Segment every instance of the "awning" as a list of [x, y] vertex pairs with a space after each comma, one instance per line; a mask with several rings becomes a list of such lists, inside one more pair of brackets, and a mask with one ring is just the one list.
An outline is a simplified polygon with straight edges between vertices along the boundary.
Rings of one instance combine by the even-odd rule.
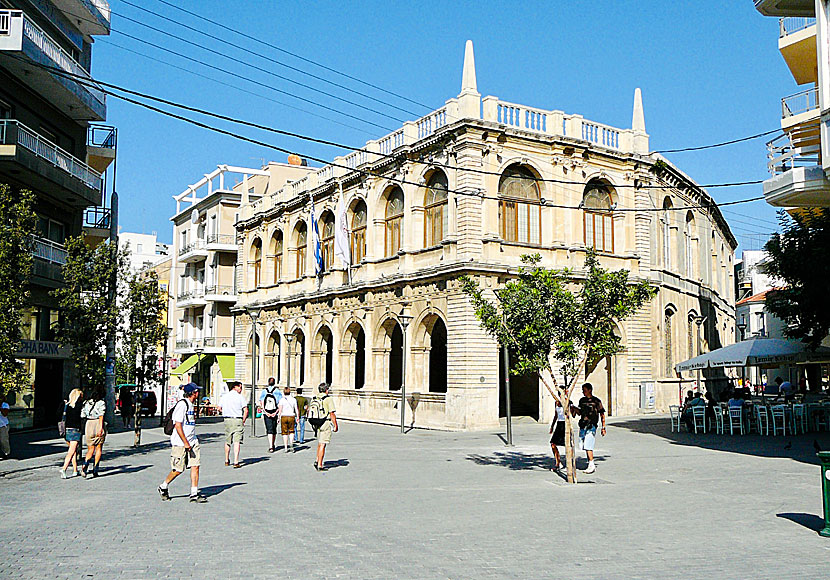
[[190, 371], [199, 361], [199, 357], [196, 355], [192, 355], [185, 360], [169, 373], [172, 375], [177, 375], [179, 376], [185, 373]]
[[810, 351], [801, 341], [764, 338], [753, 338], [714, 350], [677, 364], [675, 368], [678, 372], [711, 368], [755, 366], [777, 366], [781, 364], [792, 364], [800, 362], [819, 362], [827, 358], [830, 350], [824, 347], [820, 347], [815, 351]]
[[216, 358], [219, 365], [223, 380], [226, 382], [235, 378], [235, 355], [216, 355]]

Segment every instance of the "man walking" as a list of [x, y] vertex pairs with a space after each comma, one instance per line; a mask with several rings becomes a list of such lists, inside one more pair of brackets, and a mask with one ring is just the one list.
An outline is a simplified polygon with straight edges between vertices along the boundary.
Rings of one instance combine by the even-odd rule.
[[294, 450], [294, 437], [295, 427], [297, 423], [298, 413], [297, 401], [290, 393], [290, 388], [285, 386], [283, 396], [279, 401], [278, 408], [281, 427], [281, 432], [283, 437], [285, 453], [289, 452], [289, 442], [292, 453]]
[[318, 388], [319, 394], [323, 396], [319, 400], [325, 421], [319, 428], [317, 433], [318, 439], [317, 457], [314, 466], [317, 471], [325, 471], [324, 460], [326, 446], [330, 443], [333, 432], [338, 432], [338, 426], [335, 413], [335, 407], [333, 399], [329, 395], [330, 385], [326, 383], [321, 383]]
[[224, 418], [226, 467], [230, 465], [230, 453], [232, 445], [234, 452], [234, 468], [240, 468], [240, 449], [244, 436], [244, 425], [249, 413], [246, 399], [242, 394], [242, 382], [236, 381], [231, 384], [231, 389], [220, 398], [220, 408]]
[[585, 473], [589, 474], [595, 472], [596, 468], [594, 461], [594, 450], [597, 427], [601, 418], [602, 425], [601, 435], [606, 436], [606, 425], [605, 410], [599, 398], [593, 396], [593, 386], [589, 383], [585, 383], [582, 387], [583, 396], [579, 401], [577, 409], [571, 402], [571, 414], [580, 416], [578, 424], [580, 430], [579, 435], [581, 446], [586, 452], [588, 460], [588, 466]]
[[296, 438], [299, 444], [303, 444], [305, 441], [304, 437], [307, 418], [308, 399], [302, 395], [302, 388], [297, 388], [297, 394], [296, 399], [299, 419], [298, 420], [296, 432]]
[[200, 387], [193, 383], [188, 383], [183, 390], [185, 398], [177, 402], [172, 414], [174, 429], [170, 437], [171, 443], [171, 470], [162, 484], [158, 487], [158, 491], [163, 501], [169, 501], [168, 485], [188, 467], [191, 471], [191, 480], [190, 501], [194, 503], [206, 503], [207, 499], [198, 489], [200, 459], [200, 446], [195, 433], [195, 409], [194, 404], [197, 400]]
[[11, 452], [9, 438], [9, 423], [8, 415], [10, 411], [10, 407], [7, 402], [3, 402], [0, 406], [0, 459], [7, 459], [11, 457]]
[[282, 395], [275, 383], [275, 378], [269, 378], [267, 387], [262, 390], [259, 397], [259, 406], [262, 410], [267, 436], [269, 443], [269, 452], [273, 453], [275, 450], [277, 427], [279, 423], [278, 412], [278, 404]]

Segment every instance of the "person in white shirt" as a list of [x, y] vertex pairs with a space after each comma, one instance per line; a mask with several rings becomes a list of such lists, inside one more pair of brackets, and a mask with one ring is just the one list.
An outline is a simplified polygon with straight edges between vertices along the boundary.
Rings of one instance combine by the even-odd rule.
[[6, 459], [10, 457], [11, 453], [9, 438], [9, 423], [8, 416], [10, 409], [8, 402], [3, 402], [0, 406], [0, 459]]
[[294, 450], [294, 435], [295, 429], [299, 415], [297, 403], [296, 399], [290, 393], [290, 387], [285, 387], [283, 394], [278, 403], [278, 411], [285, 450], [285, 452], [289, 452], [289, 443], [292, 453]]
[[193, 383], [189, 383], [183, 388], [184, 398], [176, 403], [172, 415], [174, 430], [170, 437], [171, 445], [171, 470], [162, 484], [158, 487], [158, 491], [163, 501], [169, 501], [168, 485], [189, 467], [191, 471], [191, 482], [190, 501], [194, 503], [207, 503], [207, 498], [198, 491], [200, 459], [200, 446], [195, 431], [195, 409], [194, 404], [198, 397], [200, 387]]
[[240, 468], [240, 449], [244, 436], [244, 427], [249, 413], [247, 400], [242, 394], [242, 383], [238, 381], [231, 384], [230, 390], [221, 397], [219, 405], [224, 418], [225, 436], [225, 466], [230, 465], [230, 452], [232, 444], [234, 451], [234, 468]]

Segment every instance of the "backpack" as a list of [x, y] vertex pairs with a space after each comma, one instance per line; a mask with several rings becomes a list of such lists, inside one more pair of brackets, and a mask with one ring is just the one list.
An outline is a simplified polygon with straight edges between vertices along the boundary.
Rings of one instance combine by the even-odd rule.
[[324, 409], [323, 402], [329, 396], [327, 395], [321, 398], [314, 397], [308, 407], [308, 421], [316, 431], [330, 418]]
[[266, 412], [271, 413], [276, 412], [278, 405], [276, 397], [274, 395], [274, 391], [276, 391], [276, 387], [273, 388], [275, 389], [271, 390], [266, 389], [266, 394], [263, 401], [263, 408]]
[[183, 401], [180, 400], [167, 412], [164, 418], [163, 423], [163, 430], [165, 435], [172, 435], [174, 431], [175, 427], [174, 422], [172, 416], [178, 404]]

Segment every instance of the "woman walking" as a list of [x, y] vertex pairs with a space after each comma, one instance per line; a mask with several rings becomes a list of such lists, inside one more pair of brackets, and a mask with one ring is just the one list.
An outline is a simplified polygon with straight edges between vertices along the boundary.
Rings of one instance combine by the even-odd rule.
[[557, 472], [560, 470], [560, 466], [565, 467], [565, 463], [561, 458], [558, 448], [559, 445], [565, 446], [565, 436], [566, 420], [563, 408], [559, 400], [556, 400], [554, 418], [550, 428], [551, 439], [550, 443], [555, 459], [555, 465], [551, 470]]
[[[62, 479], [67, 479], [78, 475], [77, 457], [77, 452], [81, 439], [81, 430], [82, 422], [81, 415], [82, 407], [81, 402], [83, 395], [81, 389], [74, 389], [69, 393], [69, 398], [65, 405], [64, 413], [65, 431], [65, 439], [69, 446], [69, 448], [62, 467], [60, 471]], [[71, 460], [73, 468], [72, 475], [67, 476], [66, 471]]]
[[85, 460], [81, 474], [85, 479], [88, 474], [90, 465], [94, 454], [94, 464], [91, 476], [97, 478], [99, 465], [101, 458], [103, 445], [106, 437], [106, 428], [104, 417], [106, 409], [104, 389], [100, 387], [95, 387], [90, 398], [85, 402], [80, 416], [86, 420], [85, 433], [87, 448]]

